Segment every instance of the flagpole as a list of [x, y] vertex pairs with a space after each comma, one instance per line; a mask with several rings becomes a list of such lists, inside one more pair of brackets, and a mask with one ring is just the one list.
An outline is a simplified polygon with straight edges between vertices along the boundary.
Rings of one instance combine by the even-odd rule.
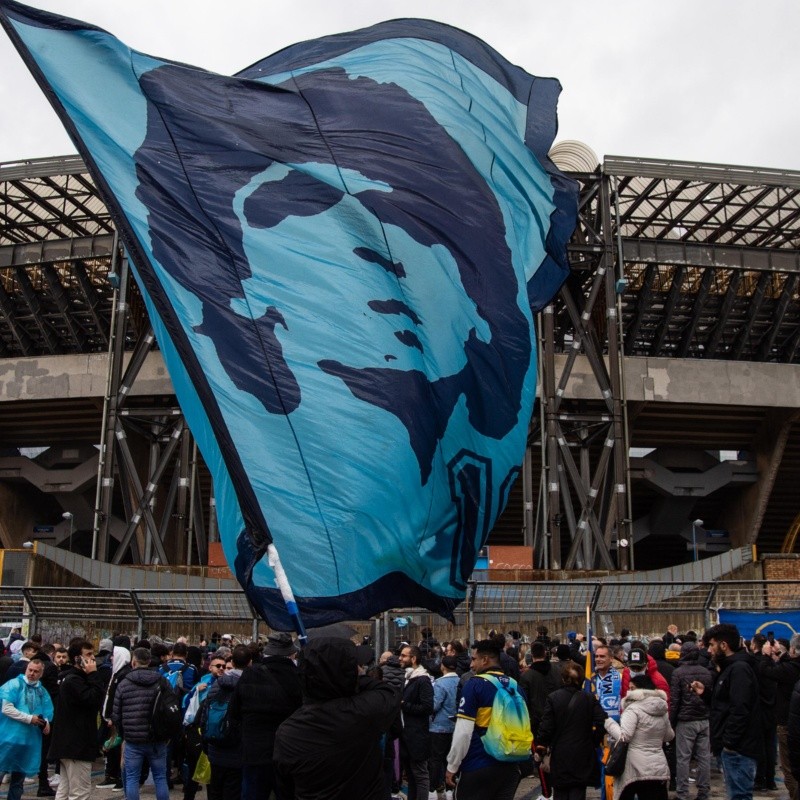
[[587, 650], [585, 664], [585, 673], [584, 690], [588, 693], [592, 693], [592, 688], [591, 684], [594, 669], [591, 622], [591, 614], [590, 605], [587, 604], [586, 609]]
[[274, 543], [270, 543], [267, 548], [268, 562], [274, 573], [276, 584], [284, 601], [287, 611], [293, 620], [301, 648], [307, 643], [307, 634], [287, 576], [281, 562], [280, 557]]

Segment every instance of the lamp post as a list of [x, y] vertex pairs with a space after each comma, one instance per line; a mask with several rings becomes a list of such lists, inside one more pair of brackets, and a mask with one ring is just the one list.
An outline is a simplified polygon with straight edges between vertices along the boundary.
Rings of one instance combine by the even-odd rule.
[[70, 553], [72, 552], [72, 541], [74, 530], [74, 517], [73, 513], [69, 511], [65, 511], [62, 515], [62, 519], [69, 520], [70, 525], [69, 540], [68, 548]]
[[696, 519], [692, 521], [692, 537], [694, 558], [693, 559], [695, 563], [698, 559], [698, 555], [696, 536], [697, 527], [701, 527], [704, 525], [704, 521], [701, 519]]

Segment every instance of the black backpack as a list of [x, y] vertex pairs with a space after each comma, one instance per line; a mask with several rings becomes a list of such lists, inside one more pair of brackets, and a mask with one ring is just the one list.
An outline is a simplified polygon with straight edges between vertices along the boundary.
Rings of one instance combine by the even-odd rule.
[[151, 709], [150, 720], [150, 739], [156, 742], [169, 741], [182, 731], [183, 711], [181, 707], [181, 701], [178, 695], [167, 680], [162, 677], [157, 685], [157, 689]]

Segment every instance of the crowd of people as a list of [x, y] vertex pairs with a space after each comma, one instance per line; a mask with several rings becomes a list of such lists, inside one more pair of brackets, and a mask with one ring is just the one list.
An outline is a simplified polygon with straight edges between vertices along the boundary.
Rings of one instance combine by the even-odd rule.
[[[539, 776], [542, 794], [558, 800], [584, 800], [588, 786], [601, 787], [606, 800], [667, 800], [671, 789], [678, 800], [709, 800], [711, 768], [722, 769], [728, 800], [748, 800], [756, 789], [776, 791], [776, 761], [780, 764], [790, 800], [800, 800], [800, 633], [788, 641], [757, 635], [745, 643], [734, 625], [719, 624], [700, 635], [670, 627], [663, 636], [644, 641], [623, 630], [619, 638], [585, 640], [579, 632], [552, 639], [541, 625], [532, 641], [518, 632], [494, 633], [470, 644], [457, 639], [440, 642], [425, 628], [420, 639], [377, 654], [369, 643], [324, 636], [311, 639], [301, 651], [288, 633], [272, 633], [261, 643], [236, 644], [230, 635], [192, 645], [182, 638], [170, 644], [155, 637], [134, 642], [122, 634], [95, 644], [78, 637], [64, 644], [17, 636], [0, 659], [0, 770], [6, 777], [9, 800], [21, 800], [28, 780], [38, 797], [84, 800], [92, 793], [92, 766], [102, 756], [105, 774], [96, 785], [136, 800], [149, 773], [159, 800], [179, 785], [185, 800], [207, 790], [209, 800], [397, 799], [403, 788], [409, 800], [512, 800], [524, 775]], [[514, 709], [524, 712], [525, 737], [502, 731]], [[613, 778], [605, 774], [605, 760], [626, 748], [626, 759]]]

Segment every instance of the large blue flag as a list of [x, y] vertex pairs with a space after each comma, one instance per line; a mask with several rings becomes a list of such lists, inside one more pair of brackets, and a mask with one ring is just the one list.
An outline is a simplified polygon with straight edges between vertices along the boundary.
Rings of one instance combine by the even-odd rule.
[[464, 31], [427, 20], [400, 20], [292, 46], [231, 77], [140, 54], [97, 27], [0, 0], [2, 23], [73, 137], [122, 233], [183, 411], [213, 475], [224, 551], [251, 600], [274, 628], [291, 626], [266, 555], [277, 549], [299, 609], [309, 626], [369, 616], [387, 608], [419, 605], [449, 616], [463, 594], [480, 548], [501, 511], [520, 468], [535, 392], [536, 359], [533, 313], [549, 301], [567, 274], [565, 247], [576, 219], [576, 186], [557, 171], [546, 155], [556, 133], [557, 80], [534, 78]]

